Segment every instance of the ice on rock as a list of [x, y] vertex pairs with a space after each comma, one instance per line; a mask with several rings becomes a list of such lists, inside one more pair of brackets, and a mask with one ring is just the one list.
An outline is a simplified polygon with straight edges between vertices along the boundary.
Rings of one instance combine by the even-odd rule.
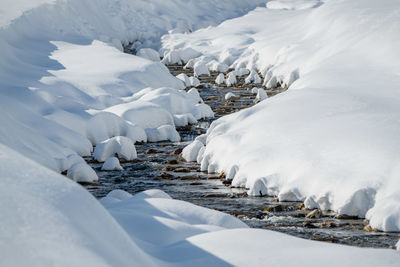
[[168, 140], [172, 142], [176, 142], [180, 141], [180, 137], [174, 126], [170, 125], [162, 125], [162, 126], [155, 128], [147, 128], [145, 129], [148, 139], [149, 142], [167, 141]]
[[225, 83], [225, 77], [223, 73], [220, 73], [217, 77], [215, 81], [215, 83], [219, 85]]
[[190, 87], [191, 85], [191, 83], [189, 77], [184, 73], [182, 73], [176, 76], [176, 77], [182, 81], [185, 85], [185, 87]]
[[102, 142], [97, 145], [94, 151], [93, 155], [94, 159], [99, 162], [103, 162], [107, 159], [116, 155], [120, 158], [130, 161], [138, 157], [137, 155], [135, 147], [131, 139], [121, 136], [117, 136]]
[[225, 94], [225, 100], [230, 100], [236, 97], [236, 95], [231, 92], [229, 92]]
[[184, 148], [182, 152], [182, 156], [185, 160], [189, 162], [193, 162], [197, 161], [197, 156], [201, 148], [204, 147], [203, 143], [197, 140], [195, 140], [189, 145]]
[[98, 181], [98, 177], [95, 171], [85, 162], [77, 162], [70, 167], [67, 172], [67, 177], [77, 182], [89, 182], [89, 183], [93, 182]]
[[139, 50], [136, 55], [147, 59], [155, 62], [159, 62], [160, 60], [160, 55], [156, 50], [149, 48], [143, 48]]
[[198, 79], [195, 77], [191, 77], [189, 78], [190, 82], [190, 85], [194, 87], [196, 87], [200, 85], [200, 83], [199, 79]]
[[108, 171], [119, 170], [123, 170], [123, 168], [120, 164], [119, 159], [115, 157], [111, 157], [107, 159], [102, 166], [101, 170]]
[[205, 75], [210, 76], [210, 73], [208, 68], [207, 65], [201, 62], [197, 62], [194, 66], [194, 74], [197, 78], [198, 77], [202, 75]]
[[256, 97], [256, 101], [262, 101], [268, 98], [268, 97], [264, 89], [262, 88], [258, 88]]

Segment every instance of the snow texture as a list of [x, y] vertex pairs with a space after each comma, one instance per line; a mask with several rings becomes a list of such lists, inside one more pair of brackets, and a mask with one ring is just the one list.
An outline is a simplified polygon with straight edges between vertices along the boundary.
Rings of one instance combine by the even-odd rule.
[[[371, 1], [289, 1], [269, 1], [266, 8], [259, 8], [242, 17], [226, 21], [218, 26], [200, 30], [189, 34], [171, 34], [163, 38], [163, 51], [170, 51], [177, 47], [190, 47], [202, 53], [201, 58], [212, 58], [236, 70], [245, 69], [256, 71], [262, 74], [264, 87], [271, 88], [280, 86], [289, 90], [279, 95], [265, 100], [253, 107], [215, 121], [207, 133], [207, 144], [202, 157], [202, 170], [207, 170], [210, 165], [215, 171], [228, 173], [235, 166], [239, 167], [233, 179], [233, 185], [249, 188], [249, 195], [272, 194], [283, 200], [307, 201], [312, 206], [369, 219], [372, 227], [385, 231], [400, 231], [400, 181], [399, 156], [400, 142], [398, 136], [399, 131], [400, 95], [398, 90], [400, 67], [400, 37], [399, 32], [400, 8], [397, 0]], [[234, 75], [230, 73], [226, 84], [234, 84]]]
[[137, 158], [137, 155], [135, 147], [133, 143], [129, 138], [121, 136], [117, 136], [102, 142], [97, 145], [95, 149], [93, 154], [93, 158], [99, 162], [105, 162], [108, 158], [112, 157], [117, 156], [128, 161], [132, 161], [133, 159]]
[[123, 170], [123, 168], [120, 164], [119, 159], [115, 157], [111, 157], [107, 159], [102, 166], [101, 170], [107, 171], [122, 170]]

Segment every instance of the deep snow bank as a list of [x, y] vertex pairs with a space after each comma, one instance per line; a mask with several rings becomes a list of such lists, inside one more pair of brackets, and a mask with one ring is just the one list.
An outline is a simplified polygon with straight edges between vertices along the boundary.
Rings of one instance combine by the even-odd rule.
[[[172, 112], [166, 111], [162, 105], [168, 100], [172, 102], [182, 94], [177, 91], [185, 86], [179, 80], [171, 76], [166, 68], [160, 63], [121, 53], [122, 44], [132, 43], [134, 49], [150, 46], [154, 48], [158, 48], [160, 36], [170, 30], [183, 32], [210, 25], [241, 14], [263, 2], [259, 0], [237, 1], [198, 1], [124, 0], [119, 1], [103, 0], [21, 0], [15, 1], [5, 0], [0, 3], [0, 121], [2, 125], [0, 131], [0, 143], [4, 143], [32, 159], [56, 171], [68, 170], [79, 160], [75, 155], [86, 156], [91, 154], [92, 146], [115, 136], [125, 136], [135, 141], [170, 139], [178, 140], [177, 133], [173, 126], [169, 127], [159, 124], [150, 129], [146, 129], [104, 110], [114, 105], [135, 102], [133, 95], [146, 88], [148, 92], [159, 87], [170, 87], [177, 93], [158, 97], [165, 102], [157, 104], [143, 119], [152, 118], [157, 121], [157, 114], [163, 112], [172, 117], [180, 124], [186, 124], [202, 117], [211, 115], [204, 113], [205, 107], [195, 107], [200, 103], [187, 100], [185, 112], [178, 111]], [[152, 101], [141, 101], [142, 105], [157, 102], [158, 96], [152, 93]], [[81, 170], [87, 167], [81, 165]]]
[[[126, 192], [119, 190], [114, 191], [101, 201], [106, 209], [87, 191], [72, 181], [46, 168], [3, 145], [0, 145], [0, 210], [2, 217], [0, 224], [0, 266], [175, 266], [203, 266], [208, 263], [241, 266], [257, 264], [268, 261], [272, 256], [276, 262], [283, 254], [269, 253], [272, 248], [264, 250], [269, 246], [292, 254], [307, 247], [310, 254], [318, 247], [320, 254], [342, 261], [344, 266], [351, 266], [363, 259], [367, 266], [396, 266], [400, 256], [397, 252], [388, 250], [350, 248], [312, 242], [262, 230], [252, 230], [239, 220], [229, 215], [216, 211], [207, 209], [185, 202], [171, 199], [167, 194], [159, 190], [146, 191], [133, 196]], [[304, 257], [305, 263], [320, 262], [326, 258], [311, 257]], [[295, 257], [288, 260], [291, 265], [297, 264], [299, 260]], [[243, 244], [247, 246], [243, 252]]]
[[202, 164], [202, 170], [224, 171], [236, 186], [248, 187], [252, 195], [277, 194], [281, 200], [303, 200], [309, 208], [333, 209], [339, 213], [369, 218], [372, 226], [385, 231], [400, 231], [400, 184], [398, 163], [400, 145], [399, 132], [400, 96], [398, 85], [400, 81], [400, 30], [399, 21], [400, 7], [396, 0], [386, 0], [381, 2], [361, 1], [277, 1], [268, 4], [268, 8], [259, 8], [245, 16], [225, 22], [217, 27], [200, 30], [189, 35], [175, 34], [163, 37], [163, 50], [167, 52], [190, 47], [201, 52], [202, 56], [192, 62], [205, 62], [215, 60], [237, 69], [244, 68], [260, 71], [264, 78], [263, 84], [268, 87], [276, 86], [278, 82], [290, 86], [287, 92], [262, 102], [254, 107], [221, 119], [213, 123], [207, 134], [205, 149], [199, 150], [200, 156], [191, 155]]

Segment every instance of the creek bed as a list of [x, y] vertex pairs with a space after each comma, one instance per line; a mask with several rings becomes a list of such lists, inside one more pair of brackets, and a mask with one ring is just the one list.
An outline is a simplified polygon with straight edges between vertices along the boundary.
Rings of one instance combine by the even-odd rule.
[[[182, 141], [177, 143], [167, 142], [136, 144], [138, 159], [133, 162], [121, 163], [124, 169], [123, 171], [101, 171], [101, 164], [91, 162], [90, 164], [98, 174], [100, 184], [85, 186], [95, 197], [101, 198], [114, 189], [121, 189], [133, 194], [149, 189], [161, 189], [176, 199], [187, 201], [197, 205], [222, 211], [233, 215], [239, 218], [251, 227], [273, 230], [308, 239], [366, 247], [393, 248], [400, 237], [399, 233], [368, 232], [364, 230], [364, 221], [360, 219], [349, 218], [345, 219], [337, 219], [333, 213], [324, 213], [320, 218], [306, 218], [305, 215], [309, 212], [302, 209], [301, 203], [295, 202], [278, 202], [275, 197], [248, 197], [244, 188], [233, 188], [228, 184], [224, 184], [217, 174], [209, 174], [201, 172], [198, 163], [180, 161], [178, 152], [198, 136], [206, 132], [212, 120], [203, 120], [194, 125], [178, 128]], [[213, 83], [218, 73], [212, 72], [210, 77], [206, 76], [200, 77], [201, 84], [198, 89], [202, 98], [213, 109], [216, 114], [214, 119], [254, 105], [255, 95], [248, 89], [252, 87], [261, 87], [261, 85], [245, 85], [243, 78], [238, 79], [238, 84], [231, 87], [218, 86]], [[184, 70], [182, 66], [174, 65], [168, 67], [174, 76], [184, 72], [189, 75], [193, 75], [192, 69]], [[239, 97], [229, 101], [224, 100], [226, 92], [232, 92]], [[276, 88], [267, 92], [268, 96], [272, 96], [285, 90], [285, 88]]]

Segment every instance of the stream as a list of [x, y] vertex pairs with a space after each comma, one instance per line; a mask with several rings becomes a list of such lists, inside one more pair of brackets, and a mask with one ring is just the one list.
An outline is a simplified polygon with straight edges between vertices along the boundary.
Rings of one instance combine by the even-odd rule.
[[[101, 164], [88, 159], [89, 163], [99, 175], [99, 184], [84, 185], [97, 198], [102, 197], [114, 189], [121, 189], [133, 194], [150, 189], [161, 189], [167, 193], [173, 198], [190, 202], [197, 205], [225, 212], [237, 217], [251, 227], [277, 231], [307, 239], [365, 247], [393, 248], [400, 237], [400, 233], [388, 233], [369, 231], [364, 230], [365, 224], [364, 219], [350, 218], [338, 218], [333, 212], [326, 212], [315, 218], [305, 218], [310, 211], [304, 209], [302, 203], [296, 202], [279, 202], [275, 197], [252, 197], [247, 195], [245, 188], [234, 188], [216, 174], [208, 174], [200, 171], [200, 166], [196, 163], [182, 161], [179, 156], [182, 149], [199, 135], [205, 133], [212, 121], [220, 117], [254, 105], [255, 95], [248, 89], [254, 87], [261, 87], [261, 85], [246, 85], [243, 77], [239, 78], [237, 84], [230, 87], [215, 85], [213, 81], [219, 73], [212, 72], [210, 76], [200, 76], [201, 85], [196, 87], [206, 104], [210, 105], [215, 113], [215, 118], [211, 120], [201, 120], [195, 125], [178, 128], [182, 141], [177, 143], [167, 142], [136, 144], [138, 158], [133, 162], [120, 162], [124, 169], [123, 171], [101, 171]], [[184, 70], [181, 65], [172, 65], [167, 67], [174, 76], [184, 72], [189, 76], [193, 76], [193, 70], [188, 69]], [[276, 88], [266, 92], [271, 97], [283, 91], [285, 88]], [[232, 92], [238, 97], [227, 102], [224, 97], [227, 92]]]

